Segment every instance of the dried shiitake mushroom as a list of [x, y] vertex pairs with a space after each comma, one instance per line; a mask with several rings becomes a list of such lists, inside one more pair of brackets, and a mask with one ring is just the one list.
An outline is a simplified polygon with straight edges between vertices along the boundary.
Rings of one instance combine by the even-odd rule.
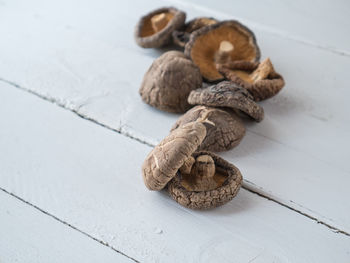
[[255, 101], [259, 101], [267, 99], [272, 97], [278, 93], [283, 87], [285, 83], [283, 77], [275, 71], [273, 66], [269, 58], [266, 58], [263, 62], [259, 63], [250, 62], [246, 61], [235, 61], [224, 64], [218, 64], [217, 67], [218, 71], [227, 79], [247, 89], [253, 96]]
[[149, 154], [143, 164], [142, 171], [144, 182], [148, 189], [153, 190], [162, 190], [168, 183], [168, 189], [171, 196], [180, 204], [193, 209], [207, 209], [221, 205], [231, 200], [237, 193], [240, 187], [242, 181], [242, 177], [238, 169], [234, 166], [221, 158], [210, 152], [195, 152], [206, 136], [206, 129], [202, 122], [197, 121], [188, 123], [174, 130], [155, 147]]
[[141, 18], [136, 27], [135, 32], [135, 39], [137, 44], [142, 47], [147, 48], [157, 48], [162, 47], [171, 42], [172, 38], [172, 32], [180, 27], [184, 24], [186, 17], [185, 13], [173, 7], [167, 8], [161, 8], [153, 11], [146, 15]]
[[174, 44], [175, 44], [181, 47], [184, 47], [187, 42], [189, 41], [191, 33], [205, 26], [215, 24], [219, 21], [215, 19], [210, 17], [200, 17], [192, 20], [188, 22], [182, 27], [178, 30], [175, 30], [172, 34]]
[[190, 106], [187, 101], [187, 98], [190, 92], [195, 89], [201, 87], [202, 83], [202, 78], [199, 69], [192, 61], [185, 57], [183, 53], [178, 51], [170, 51], [165, 53], [155, 60], [144, 76], [139, 92], [144, 102], [145, 102], [152, 106], [165, 111], [179, 113], [185, 112]]
[[191, 122], [173, 131], [156, 146], [149, 154], [143, 164], [142, 171], [144, 182], [148, 189], [153, 190], [162, 190], [170, 180], [175, 176], [178, 171], [191, 156], [192, 154], [198, 147], [204, 139], [206, 135], [206, 128], [201, 122]]
[[203, 123], [206, 127], [207, 131], [205, 138], [197, 150], [202, 150], [218, 152], [221, 151], [226, 151], [233, 148], [239, 144], [245, 134], [245, 127], [241, 120], [237, 117], [235, 113], [221, 109], [206, 106], [198, 105], [188, 111], [182, 116], [180, 117], [172, 128], [174, 130], [190, 122], [197, 121], [203, 121]]
[[239, 191], [242, 181], [242, 176], [238, 168], [213, 153], [203, 151], [205, 152], [195, 152], [191, 158], [195, 160], [193, 163], [189, 173], [185, 173], [180, 170], [175, 177], [168, 183], [168, 191], [174, 200], [184, 206], [193, 209], [210, 209], [224, 204], [233, 199]]
[[244, 88], [232, 82], [228, 81], [223, 81], [218, 84], [210, 86], [206, 88], [202, 88], [195, 90], [191, 92], [188, 98], [188, 102], [192, 105], [203, 105], [215, 107], [228, 107], [236, 110], [240, 110], [258, 122], [262, 121], [264, 116], [264, 112], [263, 108], [254, 101], [252, 95]]
[[252, 62], [257, 62], [260, 58], [260, 51], [253, 32], [237, 21], [230, 20], [206, 26], [192, 33], [189, 41], [185, 47], [185, 52], [186, 56], [190, 57], [195, 64], [199, 67], [202, 75], [207, 81], [212, 82], [222, 80], [223, 77], [216, 68], [216, 64], [223, 64], [231, 61], [242, 60]]

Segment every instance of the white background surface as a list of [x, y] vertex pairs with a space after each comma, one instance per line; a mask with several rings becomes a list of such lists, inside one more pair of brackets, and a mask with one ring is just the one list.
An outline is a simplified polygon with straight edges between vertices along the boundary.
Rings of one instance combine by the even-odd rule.
[[[1, 0], [0, 5], [0, 116], [0, 187], [2, 191], [0, 198], [0, 263], [24, 258], [29, 262], [47, 261], [54, 256], [58, 262], [77, 260], [101, 261], [116, 260], [151, 262], [349, 262], [350, 256], [349, 153], [350, 142], [348, 72], [350, 65], [350, 38], [347, 32], [349, 3], [322, 1], [317, 8], [301, 1], [214, 1], [152, 1], [81, 1]], [[283, 91], [274, 98], [262, 103], [266, 117], [262, 123], [246, 123], [249, 132], [238, 147], [221, 155], [239, 167], [245, 180], [243, 189], [231, 203], [213, 211], [195, 212], [180, 207], [164, 193], [149, 193], [142, 183], [140, 167], [150, 148], [165, 136], [178, 116], [158, 111], [142, 103], [137, 92], [144, 73], [161, 51], [141, 49], [133, 42], [133, 29], [139, 17], [155, 7], [173, 5], [186, 11], [189, 19], [196, 16], [213, 16], [219, 19], [239, 19], [255, 31], [263, 57], [270, 57], [276, 68], [285, 78], [287, 84]], [[47, 246], [52, 237], [56, 242], [54, 246]]]

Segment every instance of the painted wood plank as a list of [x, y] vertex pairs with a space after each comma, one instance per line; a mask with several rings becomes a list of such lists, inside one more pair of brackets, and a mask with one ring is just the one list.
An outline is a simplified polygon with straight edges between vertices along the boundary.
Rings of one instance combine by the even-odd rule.
[[214, 14], [218, 17], [234, 17], [243, 22], [257, 28], [267, 31], [272, 34], [307, 44], [322, 48], [342, 54], [350, 55], [350, 37], [347, 30], [350, 26], [350, 22], [348, 18], [350, 11], [350, 4], [346, 1], [336, 1], [326, 0], [318, 1], [316, 6], [314, 2], [298, 0], [296, 1], [284, 0], [286, 1], [270, 0], [256, 1], [252, 0], [244, 1], [245, 0], [228, 1], [222, 0], [214, 1], [206, 0], [202, 1], [192, 0], [168, 0], [169, 4], [193, 8], [201, 12], [210, 12]]
[[36, 209], [8, 194], [0, 190], [0, 263], [21, 262], [45, 263], [48, 262], [135, 262], [126, 257], [61, 223]]
[[[27, 2], [4, 0], [0, 12], [0, 30], [2, 38], [0, 42], [0, 78], [8, 80], [107, 126], [144, 141], [155, 144], [166, 135], [178, 116], [157, 111], [142, 103], [137, 92], [143, 75], [155, 57], [159, 55], [160, 51], [139, 49], [133, 42], [132, 35], [134, 25], [141, 14], [164, 3], [160, 1], [149, 2], [137, 1], [116, 2], [111, 0], [89, 1], [82, 5], [78, 2], [64, 1], [49, 3], [39, 0]], [[349, 58], [285, 39], [258, 28], [256, 32], [264, 56], [270, 55], [277, 68], [285, 77], [287, 86], [276, 98], [263, 103], [267, 118], [260, 124], [248, 124], [248, 134], [238, 148], [222, 155], [235, 162], [244, 172], [249, 187], [345, 231], [350, 232], [349, 204], [342, 201], [350, 199], [346, 186], [350, 181], [347, 159], [350, 147], [348, 137], [350, 126], [347, 82], [347, 70], [350, 66]], [[200, 10], [190, 5], [186, 8], [190, 17], [202, 15], [216, 15], [215, 10]]]
[[78, 117], [72, 113], [25, 92], [4, 84], [0, 84], [0, 97], [4, 98], [0, 106], [1, 129], [0, 136], [0, 187], [22, 198], [120, 251], [142, 262], [247, 262], [251, 261], [264, 262], [347, 262], [350, 255], [350, 238], [343, 234], [334, 232], [315, 221], [243, 189], [233, 201], [222, 207], [209, 211], [192, 211], [179, 206], [164, 192], [149, 192], [142, 183], [140, 167], [150, 147]]

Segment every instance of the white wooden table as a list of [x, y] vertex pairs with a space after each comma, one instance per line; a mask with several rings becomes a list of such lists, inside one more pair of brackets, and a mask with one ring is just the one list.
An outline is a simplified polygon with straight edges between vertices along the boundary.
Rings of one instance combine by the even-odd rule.
[[[346, 1], [321, 0], [317, 5], [300, 0], [286, 1], [208, 1], [183, 0], [127, 1], [103, 0], [88, 1], [0, 0], [0, 262], [276, 262], [350, 262], [350, 114], [349, 98], [350, 40], [350, 4]], [[186, 10], [189, 19], [198, 16], [211, 16], [221, 19], [238, 19], [250, 27], [256, 34], [263, 58], [269, 56], [288, 84], [283, 91], [272, 99], [262, 103], [267, 118], [260, 124], [247, 123], [247, 135], [238, 147], [221, 155], [239, 167], [245, 179], [243, 188], [232, 202], [215, 210], [201, 212], [185, 209], [169, 198], [165, 192], [149, 192], [143, 184], [140, 169], [143, 160], [152, 147], [166, 135], [178, 116], [159, 111], [143, 104], [137, 92], [144, 73], [161, 51], [138, 48], [133, 39], [133, 28], [139, 17], [154, 8], [170, 5]]]

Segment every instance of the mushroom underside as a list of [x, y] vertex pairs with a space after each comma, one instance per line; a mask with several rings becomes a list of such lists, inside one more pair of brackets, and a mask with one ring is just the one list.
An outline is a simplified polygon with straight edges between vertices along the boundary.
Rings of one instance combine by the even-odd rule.
[[202, 75], [207, 81], [212, 82], [223, 79], [223, 77], [216, 68], [217, 59], [216, 58], [220, 48], [220, 44], [225, 43], [230, 43], [232, 46], [231, 50], [228, 54], [227, 60], [232, 61], [241, 60], [254, 62], [259, 60], [260, 56], [260, 52], [256, 42], [255, 37], [251, 31], [237, 22], [224, 23], [224, 22], [203, 28], [195, 32], [193, 37], [190, 42], [186, 46], [186, 53], [200, 69]]
[[216, 172], [213, 178], [217, 183], [217, 187], [211, 190], [197, 191], [192, 190], [194, 179], [190, 179], [186, 176], [183, 176], [179, 171], [176, 177], [171, 180], [168, 184], [168, 192], [175, 201], [184, 206], [193, 209], [210, 209], [224, 204], [233, 199], [239, 191], [242, 181], [242, 177], [238, 169], [221, 158], [209, 152], [198, 152], [193, 155], [198, 156], [204, 154], [209, 154], [215, 161]]
[[225, 76], [225, 78], [247, 89], [253, 97], [256, 102], [268, 99], [274, 96], [284, 87], [285, 83], [283, 78], [280, 74], [276, 73], [269, 75], [269, 77], [265, 79], [254, 82], [250, 74], [244, 71], [235, 70], [231, 73], [229, 78]]
[[186, 17], [185, 13], [175, 8], [160, 8], [149, 13], [141, 18], [135, 29], [135, 39], [138, 45], [144, 48], [159, 48], [165, 46], [171, 42], [171, 35], [173, 31], [179, 28], [184, 24]]
[[[197, 181], [194, 175], [188, 174], [182, 174], [181, 176], [181, 180], [180, 182], [182, 186], [183, 187], [188, 191], [198, 191], [200, 192], [205, 190], [196, 190], [196, 187]], [[210, 188], [206, 190], [213, 190], [223, 185], [225, 182], [227, 178], [227, 176], [225, 173], [221, 173], [217, 171], [216, 171], [212, 179], [212, 182], [208, 183], [208, 188]], [[213, 187], [213, 189], [209, 189], [212, 187]]]
[[282, 89], [285, 84], [283, 77], [275, 71], [271, 62], [268, 58], [259, 64], [246, 62], [228, 63], [230, 64], [217, 65], [218, 70], [226, 79], [231, 81], [247, 89], [253, 97], [255, 101], [259, 101], [267, 99], [272, 97], [278, 93]]
[[[160, 31], [165, 28], [170, 21], [174, 18], [174, 13], [170, 12], [161, 12], [161, 13], [150, 16], [145, 18], [144, 23], [141, 29], [140, 36], [143, 37], [147, 37], [152, 35]], [[158, 15], [163, 15], [161, 21], [163, 22], [158, 24], [160, 25], [158, 27], [156, 26], [155, 25], [157, 19], [156, 18], [160, 16]]]

